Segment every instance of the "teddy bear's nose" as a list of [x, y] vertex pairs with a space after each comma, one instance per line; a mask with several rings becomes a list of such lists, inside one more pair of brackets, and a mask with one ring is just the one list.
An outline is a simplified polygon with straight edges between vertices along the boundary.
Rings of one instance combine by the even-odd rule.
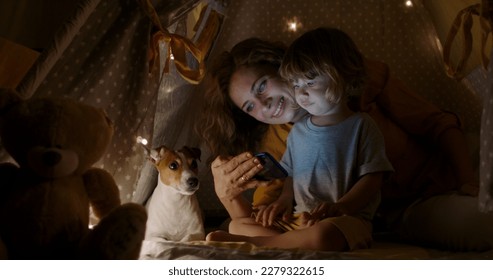
[[57, 152], [53, 151], [46, 151], [42, 156], [42, 162], [47, 166], [54, 166], [59, 163], [61, 159], [61, 155]]

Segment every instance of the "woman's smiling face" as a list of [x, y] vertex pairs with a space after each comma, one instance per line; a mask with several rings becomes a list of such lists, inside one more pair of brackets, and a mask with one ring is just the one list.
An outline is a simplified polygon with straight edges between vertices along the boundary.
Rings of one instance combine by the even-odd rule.
[[229, 94], [231, 99], [236, 106], [259, 121], [268, 124], [282, 124], [296, 121], [305, 113], [296, 103], [292, 95], [291, 89], [290, 85], [281, 79], [274, 67], [266, 66], [262, 67], [239, 67], [232, 76], [230, 82]]

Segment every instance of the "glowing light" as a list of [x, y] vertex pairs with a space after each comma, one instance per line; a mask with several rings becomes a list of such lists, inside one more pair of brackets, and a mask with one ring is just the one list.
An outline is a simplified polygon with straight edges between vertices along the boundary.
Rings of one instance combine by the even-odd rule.
[[160, 91], [162, 91], [165, 93], [170, 93], [174, 91], [177, 88], [178, 84], [174, 75], [170, 73], [164, 75], [160, 84]]
[[148, 140], [140, 136], [139, 135], [136, 139], [137, 143], [141, 145], [144, 149], [145, 150], [145, 154], [149, 156], [150, 154], [151, 156], [151, 151], [146, 145], [148, 144]]
[[140, 136], [138, 136], [136, 142], [137, 140], [137, 143], [144, 145], [144, 146], [148, 144], [148, 143], [147, 139], [144, 138]]
[[299, 27], [300, 29], [302, 25], [299, 21], [297, 17], [295, 17], [293, 18], [288, 20], [287, 23], [287, 27], [288, 31], [294, 32], [298, 31]]
[[439, 38], [437, 37], [439, 36], [435, 36], [435, 41], [438, 49], [441, 54], [443, 50], [442, 45]]
[[411, 0], [407, 0], [405, 3], [406, 6], [408, 7], [412, 7], [413, 5], [412, 1]]
[[174, 60], [174, 56], [173, 53], [170, 53], [170, 59], [173, 60]]

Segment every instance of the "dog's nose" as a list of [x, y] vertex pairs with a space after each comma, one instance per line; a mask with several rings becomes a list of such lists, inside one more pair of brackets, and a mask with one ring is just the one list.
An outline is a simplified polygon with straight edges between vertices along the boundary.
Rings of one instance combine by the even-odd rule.
[[195, 187], [197, 186], [199, 182], [198, 178], [194, 177], [187, 179], [187, 183], [189, 187]]

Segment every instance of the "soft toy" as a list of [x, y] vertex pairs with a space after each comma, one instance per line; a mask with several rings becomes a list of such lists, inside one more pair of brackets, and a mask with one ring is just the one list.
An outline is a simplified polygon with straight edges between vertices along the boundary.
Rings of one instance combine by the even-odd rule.
[[[112, 176], [104, 170], [92, 167], [103, 155], [113, 135], [113, 127], [111, 122], [103, 111], [70, 99], [38, 98], [23, 100], [12, 90], [0, 90], [0, 135], [3, 147], [17, 163], [0, 163], [0, 257], [12, 259], [134, 259], [138, 258], [144, 236], [147, 217], [144, 206], [131, 203], [121, 205], [117, 186]], [[100, 222], [94, 227], [89, 229], [90, 206]]]

